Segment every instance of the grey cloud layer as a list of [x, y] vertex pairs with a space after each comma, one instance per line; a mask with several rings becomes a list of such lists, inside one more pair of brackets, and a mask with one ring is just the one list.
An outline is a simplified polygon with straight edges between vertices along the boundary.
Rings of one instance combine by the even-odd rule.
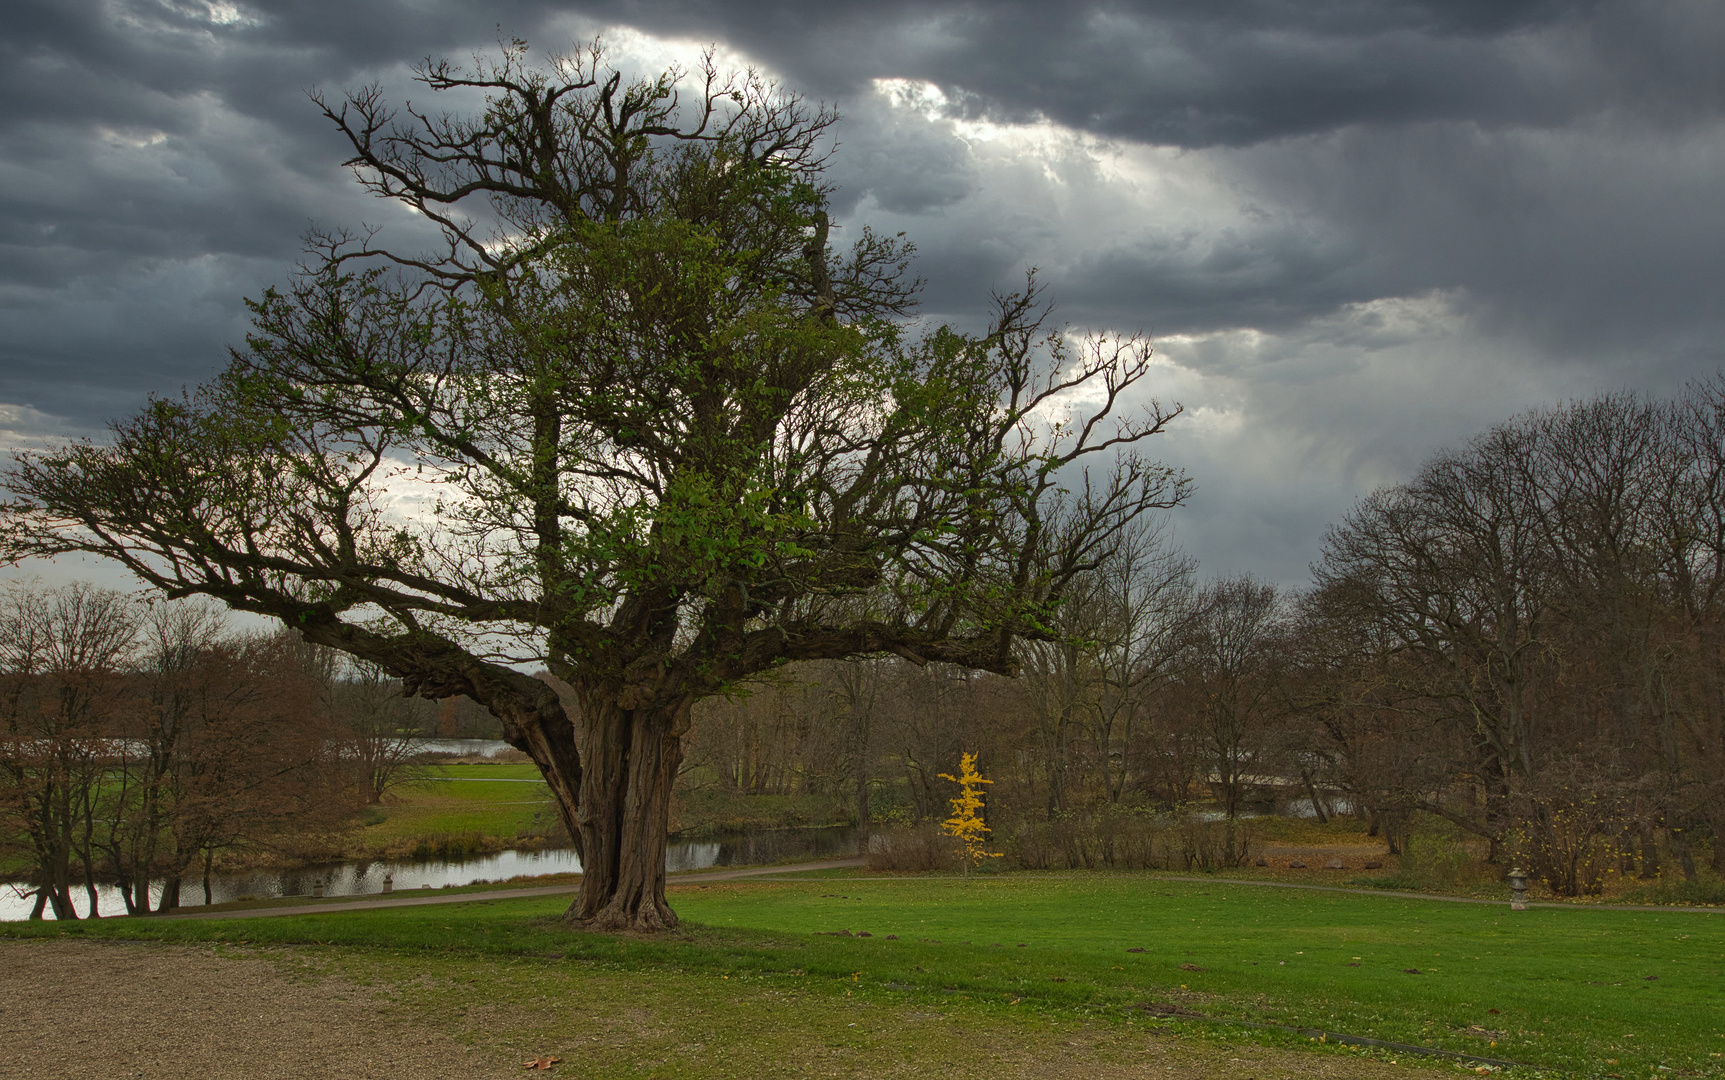
[[1714, 114], [1725, 96], [1716, 61], [1725, 38], [1725, 11], [1706, 0], [1559, 3], [1536, 0], [1425, 3], [1357, 0], [1049, 4], [1030, 1], [968, 4], [836, 3], [809, 14], [807, 5], [787, 1], [766, 4], [624, 3], [593, 5], [588, 9], [653, 30], [723, 39], [771, 62], [801, 83], [844, 98], [878, 75], [925, 79], [962, 91], [965, 110], [1014, 120], [1038, 115], [1106, 134], [1180, 146], [1241, 145], [1350, 126], [1461, 120], [1489, 125], [1559, 125], [1611, 105], [1629, 105], [1665, 120]]
[[[836, 170], [843, 212], [918, 241], [930, 315], [974, 322], [987, 295], [1039, 264], [1064, 317], [1086, 327], [1151, 330], [1165, 339], [1168, 393], [1194, 406], [1191, 423], [1166, 446], [1206, 487], [1185, 528], [1223, 565], [1297, 577], [1319, 528], [1363, 488], [1403, 472], [1428, 449], [1536, 401], [1624, 383], [1660, 391], [1725, 361], [1725, 199], [1725, 7], [1709, 0], [1375, 0], [1179, 0], [1150, 4], [627, 1], [469, 5], [447, 0], [249, 4], [194, 0], [13, 0], [0, 58], [0, 406], [28, 406], [82, 428], [214, 372], [246, 328], [241, 298], [287, 276], [307, 224], [383, 223], [400, 239], [420, 224], [360, 194], [338, 165], [344, 147], [304, 94], [379, 80], [400, 100], [412, 61], [494, 47], [498, 29], [552, 47], [612, 26], [693, 44], [714, 41], [846, 112]], [[878, 93], [881, 79], [936, 88], [916, 108]]]

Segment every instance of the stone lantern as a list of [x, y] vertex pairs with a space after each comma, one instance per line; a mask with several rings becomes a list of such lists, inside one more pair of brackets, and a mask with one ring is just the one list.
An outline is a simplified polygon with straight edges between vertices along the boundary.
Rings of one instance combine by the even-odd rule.
[[1508, 878], [1512, 892], [1511, 901], [1511, 908], [1516, 911], [1527, 910], [1526, 894], [1528, 886], [1528, 873], [1520, 867], [1509, 870]]

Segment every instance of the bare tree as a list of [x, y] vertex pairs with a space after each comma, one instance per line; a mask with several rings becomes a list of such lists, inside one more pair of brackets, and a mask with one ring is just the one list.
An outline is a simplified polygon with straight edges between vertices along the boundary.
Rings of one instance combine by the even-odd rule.
[[1681, 740], [1696, 783], [1687, 791], [1689, 816], [1705, 824], [1712, 837], [1712, 869], [1725, 876], [1725, 375], [1689, 386], [1678, 402], [1677, 437], [1686, 466], [1684, 498], [1667, 512], [1666, 534], [1682, 541], [1671, 546], [1665, 568], [1674, 607], [1686, 631], [1680, 656], [1682, 677], [1675, 681], [1675, 713], [1683, 734]]
[[1530, 694], [1538, 666], [1547, 659], [1545, 632], [1554, 584], [1538, 483], [1532, 471], [1536, 455], [1535, 434], [1527, 422], [1504, 424], [1474, 441], [1465, 451], [1439, 454], [1408, 484], [1374, 493], [1327, 536], [1322, 560], [1313, 570], [1331, 612], [1372, 625], [1385, 647], [1414, 655], [1405, 672], [1422, 680], [1421, 693], [1448, 704], [1451, 720], [1470, 740], [1470, 762], [1486, 796], [1483, 818], [1442, 804], [1425, 805], [1498, 844], [1509, 822], [1509, 799], [1518, 778], [1529, 775], [1533, 762]]
[[1266, 769], [1262, 746], [1278, 705], [1279, 678], [1283, 664], [1283, 611], [1278, 588], [1247, 576], [1217, 579], [1200, 590], [1195, 603], [1196, 615], [1186, 642], [1182, 675], [1207, 750], [1213, 787], [1229, 820], [1239, 815], [1252, 776]]
[[1127, 528], [1124, 542], [1094, 571], [1090, 593], [1069, 603], [1092, 603], [1102, 615], [1092, 647], [1099, 688], [1091, 700], [1094, 755], [1103, 793], [1108, 802], [1118, 803], [1133, 784], [1133, 764], [1166, 751], [1166, 746], [1141, 747], [1140, 743], [1158, 741], [1152, 727], [1156, 701], [1175, 674], [1199, 606], [1194, 603], [1195, 561], [1170, 543], [1165, 519], [1144, 517]]
[[833, 694], [842, 709], [849, 728], [847, 740], [853, 780], [859, 842], [862, 852], [867, 853], [871, 826], [871, 798], [874, 775], [876, 741], [875, 722], [883, 683], [889, 676], [890, 660], [870, 658], [830, 665], [829, 670]]
[[359, 788], [368, 804], [379, 804], [392, 789], [418, 778], [424, 771], [413, 766], [421, 734], [412, 705], [403, 695], [400, 680], [391, 678], [379, 665], [366, 661], [344, 657], [333, 690], [333, 705], [342, 759], [356, 772]]
[[[176, 882], [199, 853], [175, 844], [181, 837], [173, 826], [184, 778], [182, 766], [193, 732], [203, 676], [202, 665], [225, 629], [224, 610], [211, 602], [189, 601], [152, 603], [142, 614], [131, 678], [138, 705], [119, 718], [114, 728], [116, 766], [107, 778], [115, 802], [100, 830], [105, 860], [130, 914], [151, 912], [153, 880]], [[159, 898], [163, 911], [177, 904], [176, 885], [168, 885]]]
[[111, 764], [113, 731], [117, 708], [123, 708], [124, 673], [138, 633], [137, 606], [123, 594], [76, 582], [53, 590], [13, 584], [0, 593], [0, 754], [0, 807], [10, 826], [28, 838], [36, 892], [33, 919], [50, 907], [56, 919], [78, 918], [72, 891], [80, 885], [86, 890], [89, 916], [100, 915], [92, 854], [104, 796], [103, 782]]

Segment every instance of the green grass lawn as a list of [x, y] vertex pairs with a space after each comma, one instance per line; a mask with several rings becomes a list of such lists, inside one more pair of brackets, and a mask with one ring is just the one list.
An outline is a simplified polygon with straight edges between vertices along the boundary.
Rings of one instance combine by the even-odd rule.
[[[1218, 1030], [1213, 1025], [1156, 1016], [1165, 1007], [1203, 1015], [1291, 1025], [1449, 1049], [1588, 1076], [1725, 1075], [1725, 915], [1502, 907], [1282, 890], [1225, 881], [1192, 885], [1152, 875], [1017, 874], [975, 879], [830, 877], [683, 886], [672, 893], [688, 932], [647, 940], [569, 933], [555, 919], [565, 901], [555, 898], [213, 923], [130, 920], [70, 927], [8, 925], [3, 932], [359, 945], [407, 956], [428, 951], [513, 958], [589, 971], [659, 972], [759, 981], [809, 992], [1072, 1017], [1103, 1025]], [[1282, 1043], [1304, 1039], [1242, 1030], [1228, 1037]]]
[[776, 888], [714, 886], [680, 901], [684, 917], [715, 927], [758, 927], [813, 934], [869, 931], [870, 940], [839, 938], [886, 981], [938, 984], [962, 994], [1033, 998], [1080, 1008], [1156, 1003], [1210, 1015], [1319, 1028], [1587, 1072], [1647, 1073], [1661, 1065], [1683, 1072], [1718, 1073], [1725, 1048], [1725, 916], [1542, 909], [1513, 913], [1502, 907], [1276, 890], [1223, 881], [1201, 886], [1144, 876], [1010, 876], [969, 881], [862, 881]]
[[426, 776], [396, 788], [387, 802], [367, 811], [367, 823], [354, 834], [350, 842], [355, 854], [390, 852], [428, 838], [482, 836], [508, 842], [544, 829], [552, 812], [548, 792], [535, 766], [530, 762], [455, 764], [437, 766]]

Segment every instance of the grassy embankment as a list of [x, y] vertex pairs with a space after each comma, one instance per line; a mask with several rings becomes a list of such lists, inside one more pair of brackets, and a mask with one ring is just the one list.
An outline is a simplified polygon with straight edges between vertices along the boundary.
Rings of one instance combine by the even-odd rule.
[[[684, 886], [672, 893], [689, 931], [654, 940], [568, 933], [555, 918], [567, 901], [552, 898], [226, 922], [115, 921], [107, 924], [6, 926], [15, 937], [58, 934], [336, 946], [330, 961], [412, 989], [401, 993], [460, 1029], [462, 1013], [491, 1000], [489, 1025], [569, 1058], [578, 1053], [593, 1075], [654, 1075], [637, 1069], [644, 1039], [668, 1062], [689, 1051], [653, 1037], [607, 1033], [605, 1048], [590, 1045], [591, 1030], [536, 1006], [517, 1017], [495, 1001], [560, 992], [579, 998], [601, 983], [629, 997], [662, 987], [657, 1008], [735, 1026], [789, 995], [823, 1017], [861, 1006], [935, 1016], [956, 1008], [991, 1024], [1076, 1025], [1111, 1037], [1151, 1029], [1240, 1043], [1313, 1045], [1300, 1036], [1179, 1019], [1178, 1012], [1303, 1027], [1443, 1048], [1586, 1076], [1725, 1076], [1725, 914], [1552, 909], [1512, 913], [1504, 906], [1281, 890], [1222, 879], [1190, 884], [1153, 874], [1016, 874], [972, 879], [845, 876]], [[465, 983], [442, 969], [465, 964], [508, 975], [500, 987]], [[822, 1028], [800, 1034], [823, 1045], [834, 1033]], [[673, 1066], [677, 1075], [702, 1075], [687, 1062]]]
[[553, 828], [555, 814], [537, 768], [529, 762], [487, 762], [438, 765], [428, 768], [425, 775], [393, 790], [383, 804], [363, 810], [357, 828], [343, 840], [343, 854], [349, 857], [398, 858], [461, 857], [508, 848], [540, 846]]
[[[529, 848], [566, 843], [536, 766], [523, 762], [451, 762], [427, 767], [424, 775], [393, 790], [382, 805], [368, 808], [359, 814], [356, 827], [343, 841], [340, 853], [349, 858], [403, 858], [458, 857], [515, 848]], [[846, 824], [835, 799], [812, 796], [744, 796], [708, 787], [678, 792], [672, 828], [686, 838], [729, 832]]]

